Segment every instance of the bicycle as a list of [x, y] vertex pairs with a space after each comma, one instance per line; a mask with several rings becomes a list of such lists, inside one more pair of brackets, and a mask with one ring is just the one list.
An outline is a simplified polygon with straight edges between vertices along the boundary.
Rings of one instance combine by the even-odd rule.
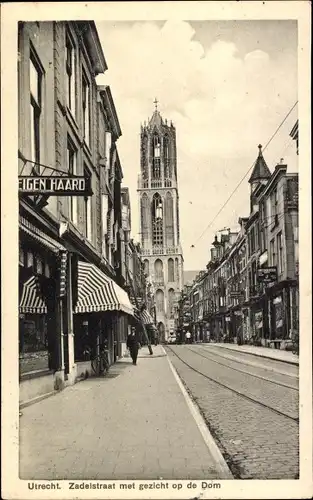
[[100, 353], [95, 356], [91, 361], [91, 365], [92, 369], [96, 376], [106, 375], [108, 372], [110, 367], [108, 355], [109, 351], [105, 346], [101, 346], [100, 349]]

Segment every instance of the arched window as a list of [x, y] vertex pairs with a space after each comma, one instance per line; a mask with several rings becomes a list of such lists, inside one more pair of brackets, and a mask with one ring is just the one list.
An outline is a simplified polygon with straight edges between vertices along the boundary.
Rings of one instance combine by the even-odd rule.
[[154, 267], [155, 281], [159, 282], [163, 282], [163, 264], [162, 260], [158, 259], [157, 259], [154, 264]]
[[176, 281], [179, 282], [179, 262], [177, 256], [175, 259], [175, 271]]
[[142, 136], [141, 147], [141, 168], [143, 179], [147, 179], [147, 175], [148, 155], [148, 137], [145, 133], [143, 137]]
[[170, 319], [173, 319], [174, 317], [174, 312], [175, 296], [175, 292], [173, 288], [170, 288], [168, 292], [168, 315]]
[[165, 226], [166, 242], [168, 246], [173, 246], [174, 244], [174, 233], [173, 212], [173, 200], [172, 196], [170, 192], [169, 191], [166, 195], [165, 200]]
[[168, 261], [168, 280], [169, 282], [173, 282], [175, 281], [174, 268], [174, 260], [171, 258], [169, 258]]
[[160, 179], [161, 177], [161, 166], [160, 162], [161, 150], [161, 142], [159, 136], [155, 133], [152, 137], [151, 147], [152, 157], [152, 178], [155, 179]]
[[150, 216], [149, 203], [149, 199], [146, 193], [145, 192], [142, 196], [141, 201], [141, 220], [142, 244], [144, 247], [147, 245], [149, 237], [149, 221], [151, 214]]
[[163, 146], [164, 166], [164, 175], [165, 179], [169, 179], [172, 177], [171, 160], [170, 139], [168, 135], [166, 134], [163, 139]]
[[146, 259], [144, 261], [144, 272], [148, 277], [150, 272], [149, 267], [149, 261], [150, 260]]
[[164, 293], [162, 290], [158, 289], [156, 293], [156, 308], [157, 312], [163, 312], [164, 310]]
[[152, 204], [152, 213], [153, 235], [153, 245], [163, 245], [163, 209], [162, 198], [157, 192], [153, 197]]

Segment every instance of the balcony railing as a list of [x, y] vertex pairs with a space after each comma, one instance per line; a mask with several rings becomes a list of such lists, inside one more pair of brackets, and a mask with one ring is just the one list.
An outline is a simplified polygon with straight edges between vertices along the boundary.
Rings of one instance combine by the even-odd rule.
[[146, 189], [151, 188], [155, 189], [162, 188], [170, 188], [174, 186], [175, 186], [175, 184], [174, 180], [169, 178], [161, 179], [151, 179], [149, 183], [149, 179], [144, 179], [143, 180], [141, 176], [138, 176], [137, 187], [140, 189]]

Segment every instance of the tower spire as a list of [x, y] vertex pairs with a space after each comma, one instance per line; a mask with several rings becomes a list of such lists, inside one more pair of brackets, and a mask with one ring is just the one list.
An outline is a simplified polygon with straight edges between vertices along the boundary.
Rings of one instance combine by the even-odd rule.
[[157, 106], [159, 101], [158, 101], [156, 97], [155, 100], [153, 102], [155, 105], [155, 109], [157, 112]]

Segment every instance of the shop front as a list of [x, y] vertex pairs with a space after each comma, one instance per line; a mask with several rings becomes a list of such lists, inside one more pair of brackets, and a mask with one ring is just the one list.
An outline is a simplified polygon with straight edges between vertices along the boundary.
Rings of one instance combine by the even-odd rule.
[[67, 255], [66, 249], [56, 240], [24, 217], [20, 217], [19, 224], [19, 363], [20, 385], [20, 399], [21, 403], [55, 390], [57, 382], [57, 373], [64, 369], [64, 362], [62, 342], [63, 323], [62, 310], [66, 289], [63, 271], [66, 267]]
[[87, 262], [77, 261], [77, 300], [74, 309], [74, 348], [77, 376], [79, 377], [85, 374], [92, 375], [91, 368], [91, 358], [100, 353], [100, 347], [105, 344], [108, 351], [109, 364], [113, 364], [123, 355], [128, 329], [128, 320], [132, 321], [134, 313], [133, 307], [126, 292], [94, 264]]
[[286, 280], [281, 282], [276, 283], [267, 290], [268, 298], [269, 323], [270, 331], [270, 341], [276, 343], [275, 347], [279, 347], [283, 348], [286, 344], [290, 343], [293, 336], [293, 331], [298, 332], [298, 313], [299, 309], [298, 298], [298, 288], [296, 280]]

